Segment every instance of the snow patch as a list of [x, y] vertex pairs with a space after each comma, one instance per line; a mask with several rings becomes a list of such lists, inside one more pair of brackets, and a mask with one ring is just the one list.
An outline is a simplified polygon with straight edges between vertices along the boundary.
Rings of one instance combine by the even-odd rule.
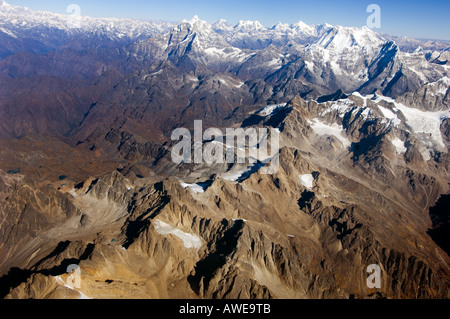
[[247, 170], [247, 168], [245, 168], [243, 169], [238, 171], [232, 172], [228, 172], [222, 175], [222, 178], [225, 180], [229, 181], [233, 181], [233, 182], [238, 180]]
[[153, 76], [156, 75], [161, 74], [163, 70], [162, 69], [153, 73], [149, 74], [149, 76]]
[[380, 96], [376, 98], [376, 102], [383, 100], [394, 104], [397, 109], [402, 112], [406, 119], [406, 124], [412, 129], [414, 133], [421, 133], [426, 135], [425, 138], [431, 138], [441, 149], [445, 149], [445, 145], [442, 139], [440, 129], [441, 121], [450, 116], [450, 110], [431, 112], [421, 111], [421, 110], [403, 105], [403, 104], [395, 102], [395, 100], [388, 97]]
[[445, 95], [450, 87], [450, 78], [446, 76], [434, 83], [429, 84], [432, 85], [436, 85], [438, 86], [437, 90], [437, 94]]
[[276, 59], [272, 59], [272, 60], [266, 63], [267, 67], [281, 67], [282, 63], [282, 60], [278, 58], [274, 58]]
[[235, 85], [235, 87], [240, 88], [244, 85], [246, 84], [244, 82], [240, 81], [239, 83]]
[[184, 188], [189, 188], [195, 193], [204, 193], [205, 189], [201, 186], [198, 184], [190, 184], [182, 182], [180, 182], [181, 186]]
[[233, 28], [236, 30], [243, 30], [247, 31], [252, 30], [265, 30], [264, 26], [258, 21], [242, 20], [240, 20], [238, 24]]
[[391, 111], [391, 110], [380, 105], [378, 105], [378, 107], [382, 113], [384, 117], [392, 121], [392, 124], [396, 126], [400, 125], [401, 121], [394, 112]]
[[205, 50], [203, 51], [208, 55], [215, 58], [223, 60], [236, 60], [239, 62], [243, 62], [250, 56], [241, 50], [237, 48], [232, 48], [228, 47], [224, 48], [211, 47], [203, 49]]
[[399, 139], [400, 138], [396, 138], [392, 140], [392, 144], [393, 144], [395, 148], [397, 153], [400, 154], [404, 153], [408, 150], [407, 149], [404, 145], [404, 142]]
[[424, 160], [424, 161], [428, 162], [431, 159], [430, 152], [428, 149], [425, 149], [425, 150], [421, 152], [421, 155]]
[[304, 61], [307, 69], [311, 71], [314, 71], [314, 63], [313, 63], [309, 61]]
[[287, 107], [287, 104], [277, 104], [273, 105], [270, 105], [266, 106], [257, 112], [256, 114], [260, 116], [267, 116], [271, 115], [275, 113], [275, 111], [279, 110], [279, 109]]
[[161, 235], [168, 235], [170, 234], [175, 236], [182, 240], [185, 248], [187, 249], [194, 248], [197, 250], [202, 246], [202, 241], [200, 237], [196, 235], [184, 232], [179, 229], [160, 220], [154, 220], [154, 226], [155, 230]]
[[308, 120], [308, 122], [315, 133], [320, 136], [325, 135], [332, 135], [336, 137], [343, 145], [344, 147], [348, 147], [352, 144], [351, 143], [345, 135], [344, 137], [345, 131], [340, 124], [333, 123], [332, 125], [326, 124], [322, 122], [318, 119], [313, 119], [313, 121]]
[[304, 175], [299, 175], [300, 183], [304, 186], [309, 189], [311, 189], [313, 188], [313, 184], [314, 178], [312, 174], [302, 174]]
[[254, 164], [245, 168], [239, 170], [228, 172], [222, 175], [222, 178], [228, 181], [236, 182], [240, 182], [246, 179], [265, 165], [262, 163], [258, 163], [258, 162]]
[[0, 26], [0, 31], [10, 36], [11, 37], [18, 39], [18, 36], [13, 33], [12, 31], [5, 29], [1, 27]]
[[441, 123], [443, 119], [450, 116], [450, 111], [426, 112], [413, 108], [405, 106], [396, 102], [396, 107], [403, 113], [406, 119], [407, 123], [415, 133], [424, 133], [430, 136], [436, 143], [439, 146], [443, 149], [445, 149], [445, 145], [442, 139], [440, 128]]
[[[48, 12], [30, 10], [24, 7], [9, 5], [0, 0], [0, 21], [3, 28], [3, 32], [13, 37], [22, 38], [27, 36], [26, 32], [30, 32], [35, 36], [40, 33], [44, 39], [49, 37], [49, 28], [53, 34], [55, 29], [58, 30], [57, 34], [68, 37], [72, 37], [83, 32], [98, 36], [99, 35], [117, 40], [126, 37], [132, 40], [137, 40], [150, 37], [154, 35], [166, 32], [175, 26], [174, 24], [165, 22], [151, 22], [133, 19], [113, 18], [96, 18], [85, 16], [80, 17], [80, 24], [79, 28], [74, 28], [70, 22], [71, 14], [60, 14]], [[11, 30], [18, 30], [20, 34], [11, 33]]]
[[328, 108], [321, 113], [321, 117], [333, 111], [337, 111], [339, 115], [339, 117], [343, 118], [348, 111], [354, 106], [354, 102], [348, 99], [344, 99], [335, 102]]

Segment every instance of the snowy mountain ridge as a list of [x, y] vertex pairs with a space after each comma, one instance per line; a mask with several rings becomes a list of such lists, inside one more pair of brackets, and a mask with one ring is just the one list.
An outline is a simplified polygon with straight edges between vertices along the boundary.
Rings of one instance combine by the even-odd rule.
[[[315, 96], [330, 94], [341, 88], [346, 93], [357, 91], [367, 95], [376, 89], [380, 89], [384, 95], [395, 97], [416, 90], [426, 84], [437, 81], [448, 74], [448, 53], [446, 49], [427, 50], [414, 46], [406, 52], [395, 41], [366, 27], [361, 28], [337, 26], [326, 24], [312, 26], [300, 21], [291, 25], [280, 22], [270, 28], [264, 27], [260, 22], [242, 20], [232, 27], [224, 19], [212, 24], [195, 16], [178, 24], [111, 18], [96, 18], [40, 12], [10, 5], [3, 1], [0, 7], [0, 41], [4, 44], [0, 48], [0, 59], [19, 52], [45, 53], [60, 48], [123, 48], [142, 61], [163, 61], [169, 59], [177, 66], [180, 62], [189, 69], [204, 65], [213, 72], [224, 71], [235, 73], [238, 77], [235, 82], [262, 77], [275, 85], [274, 98], [282, 97], [286, 98], [312, 91], [303, 84], [313, 84], [316, 90]], [[442, 44], [422, 43], [426, 46], [440, 48]], [[419, 42], [409, 41], [408, 45], [415, 44]]]
[[54, 29], [62, 31], [72, 36], [83, 33], [93, 33], [110, 37], [114, 39], [119, 39], [125, 37], [133, 40], [151, 36], [158, 33], [164, 32], [174, 26], [170, 23], [164, 22], [151, 22], [132, 19], [116, 18], [94, 18], [86, 16], [77, 15], [75, 11], [71, 14], [61, 14], [42, 11], [33, 11], [28, 8], [10, 5], [3, 0], [0, 4], [0, 27], [3, 32], [8, 31], [10, 35], [19, 37], [26, 36], [38, 36], [49, 29]]
[[[42, 38], [51, 29], [50, 34], [55, 33], [66, 36], [94, 35], [106, 37], [116, 41], [137, 41], [152, 37], [157, 34], [167, 33], [177, 25], [169, 22], [153, 22], [134, 19], [116, 18], [95, 18], [83, 16], [76, 12], [76, 7], [67, 7], [68, 14], [60, 14], [41, 11], [33, 11], [28, 8], [11, 5], [2, 0], [0, 4], [0, 35], [4, 35], [14, 38]], [[180, 23], [187, 23], [193, 26], [196, 31], [206, 32], [219, 34], [230, 44], [241, 49], [262, 49], [271, 44], [282, 45], [293, 43], [304, 45], [318, 44], [326, 48], [332, 43], [339, 50], [354, 44], [367, 45], [388, 40], [387, 36], [379, 34], [366, 27], [359, 28], [335, 26], [325, 23], [318, 25], [309, 25], [301, 21], [291, 24], [279, 22], [270, 28], [265, 27], [258, 21], [241, 20], [235, 26], [230, 26], [227, 21], [222, 19], [212, 24], [200, 19], [197, 15], [189, 20], [184, 20]], [[398, 39], [409, 44], [418, 42], [412, 39]], [[439, 49], [442, 49], [443, 44], [439, 44]]]

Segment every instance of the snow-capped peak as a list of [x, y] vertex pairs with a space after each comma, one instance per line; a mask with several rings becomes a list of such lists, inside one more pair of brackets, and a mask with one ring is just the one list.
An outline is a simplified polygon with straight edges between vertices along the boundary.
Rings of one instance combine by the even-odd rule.
[[227, 28], [230, 27], [227, 20], [223, 19], [220, 19], [220, 20], [214, 23], [213, 25], [214, 27], [218, 27], [222, 28], [223, 27]]
[[289, 24], [285, 24], [281, 22], [279, 22], [271, 28], [271, 30], [282, 31], [288, 31], [290, 28]]
[[336, 26], [333, 27], [321, 37], [317, 43], [320, 46], [326, 49], [332, 49], [339, 52], [345, 49], [353, 46], [366, 47], [370, 47], [377, 44], [381, 44], [381, 40], [377, 36], [375, 32], [366, 27], [361, 28], [349, 27]]
[[25, 7], [15, 6], [8, 3], [6, 1], [0, 0], [0, 8], [2, 9], [0, 13], [4, 13], [3, 14], [10, 12], [8, 11], [12, 11], [23, 10], [28, 11], [28, 8]]
[[300, 20], [292, 25], [293, 28], [300, 32], [307, 33], [313, 33], [315, 32], [315, 28], [312, 26], [307, 24]]
[[[119, 40], [128, 39], [132, 40], [148, 38], [156, 34], [168, 31], [172, 24], [166, 23], [149, 22], [140, 20], [116, 18], [94, 18], [86, 16], [75, 16], [71, 14], [60, 14], [42, 11], [35, 11], [24, 7], [9, 5], [4, 1], [0, 0], [0, 26], [5, 33], [16, 35], [17, 38], [24, 38], [37, 39], [48, 37], [48, 29], [63, 31], [66, 36], [72, 36], [76, 34], [95, 35], [105, 36], [112, 39]], [[64, 42], [63, 36], [59, 34], [56, 42]], [[49, 38], [44, 40], [48, 42]]]
[[327, 30], [333, 28], [333, 25], [331, 25], [327, 23], [324, 23], [319, 25], [315, 28], [318, 30]]
[[192, 19], [189, 20], [185, 19], [181, 22], [184, 23], [188, 23], [192, 25], [192, 26], [198, 23], [204, 22], [206, 21], [202, 21], [197, 15], [194, 15]]
[[300, 20], [299, 21], [293, 24], [293, 26], [301, 28], [310, 28], [311, 26]]
[[196, 15], [190, 20], [183, 20], [182, 23], [186, 23], [190, 24], [193, 28], [194, 31], [204, 33], [208, 33], [211, 31], [212, 27], [207, 21], [203, 20], [202, 20]]
[[225, 31], [230, 32], [233, 30], [233, 27], [228, 24], [227, 20], [221, 19], [219, 21], [215, 22], [212, 26], [215, 31], [220, 33], [221, 32]]
[[265, 29], [265, 28], [259, 21], [241, 20], [240, 20], [238, 24], [235, 27], [235, 29], [244, 31], [257, 30]]

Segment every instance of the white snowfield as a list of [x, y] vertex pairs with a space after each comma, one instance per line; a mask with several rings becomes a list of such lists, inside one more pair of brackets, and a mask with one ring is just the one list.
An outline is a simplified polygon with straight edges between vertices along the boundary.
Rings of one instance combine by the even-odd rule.
[[225, 173], [221, 175], [221, 178], [228, 181], [235, 182], [242, 178], [256, 172], [261, 165], [262, 164], [252, 164], [237, 170], [232, 170]]
[[[33, 32], [39, 32], [39, 29], [47, 26], [56, 29], [63, 30], [69, 34], [77, 34], [83, 32], [90, 32], [99, 34], [103, 34], [114, 39], [120, 39], [124, 37], [132, 39], [145, 38], [168, 31], [175, 26], [175, 24], [164, 22], [151, 22], [134, 19], [114, 18], [96, 18], [83, 16], [83, 10], [80, 6], [80, 12], [76, 12], [77, 6], [69, 6], [67, 9], [67, 14], [59, 14], [55, 13], [31, 10], [25, 7], [10, 5], [4, 1], [0, 0], [0, 26], [4, 32], [9, 34], [14, 37], [20, 36], [12, 33], [8, 29], [20, 26], [22, 30]], [[43, 32], [47, 31], [42, 28]]]
[[228, 172], [224, 173], [221, 177], [225, 180], [230, 181], [237, 181], [245, 173], [250, 169], [246, 168], [243, 168], [243, 169], [236, 171]]
[[[445, 149], [445, 145], [442, 138], [440, 127], [442, 121], [450, 116], [450, 110], [431, 112], [422, 111], [418, 109], [406, 106], [395, 101], [395, 99], [383, 96], [377, 96], [376, 102], [383, 100], [390, 103], [393, 103], [396, 109], [403, 114], [406, 119], [406, 123], [414, 133], [428, 135], [440, 149]], [[382, 111], [383, 107], [378, 106], [383, 113], [386, 112], [385, 116], [393, 118], [394, 114], [390, 111], [384, 108], [384, 112]], [[400, 122], [396, 114], [395, 116], [398, 121], [395, 121], [399, 126]]]
[[198, 184], [190, 184], [182, 182], [180, 182], [180, 183], [183, 188], [187, 188], [191, 189], [194, 193], [204, 193], [205, 189], [201, 186]]
[[344, 27], [338, 26], [331, 32], [325, 33], [317, 43], [317, 44], [325, 49], [332, 49], [334, 54], [340, 53], [345, 50], [348, 50], [352, 47], [370, 47], [380, 43], [381, 42], [376, 33], [372, 31], [372, 30], [365, 26], [361, 28], [349, 27]]
[[261, 29], [265, 29], [265, 27], [258, 21], [244, 20], [240, 20], [238, 24], [235, 27], [235, 29], [242, 31], [255, 30]]
[[[281, 43], [291, 43], [305, 48], [303, 59], [308, 69], [314, 72], [320, 69], [329, 69], [339, 78], [344, 79], [350, 77], [362, 83], [369, 79], [365, 68], [360, 68], [360, 61], [373, 61], [379, 54], [387, 39], [385, 35], [377, 33], [366, 27], [359, 28], [338, 26], [333, 26], [326, 23], [318, 25], [308, 25], [302, 21], [292, 24], [278, 23], [269, 29], [257, 21], [242, 21], [230, 27], [224, 19], [212, 24], [195, 16], [189, 20], [182, 20], [183, 24], [190, 24], [190, 29], [196, 38], [186, 37], [183, 41], [193, 40], [194, 47], [200, 52], [204, 62], [244, 63], [258, 54], [259, 49], [244, 49], [239, 44], [251, 42], [273, 43], [277, 45]], [[173, 31], [180, 30], [180, 23], [144, 21], [135, 19], [95, 18], [84, 16], [83, 8], [75, 4], [67, 6], [67, 14], [58, 14], [33, 10], [8, 4], [0, 0], [0, 32], [13, 38], [38, 40], [47, 42], [49, 34], [56, 34], [55, 39], [71, 40], [75, 36], [99, 36], [122, 42], [130, 42], [144, 40]], [[399, 56], [408, 70], [415, 73], [425, 83], [436, 78], [436, 72], [443, 75], [447, 74], [448, 65], [438, 66], [429, 64], [422, 53], [408, 53], [399, 51]], [[283, 66], [282, 56], [276, 53], [266, 61], [268, 68], [279, 68]], [[447, 92], [445, 78], [438, 92]]]
[[182, 240], [185, 248], [188, 249], [193, 248], [197, 250], [200, 249], [203, 243], [201, 238], [196, 235], [184, 232], [179, 229], [160, 220], [156, 219], [153, 224], [155, 229], [159, 234], [164, 235], [168, 235], [170, 234], [175, 236]]
[[436, 142], [438, 146], [444, 149], [445, 145], [442, 139], [440, 128], [441, 123], [444, 118], [448, 118], [450, 115], [450, 111], [426, 112], [413, 108], [407, 107], [401, 104], [396, 103], [396, 107], [406, 116], [407, 123], [415, 133], [421, 133], [430, 134], [432, 139]]
[[266, 117], [267, 116], [274, 114], [274, 112], [282, 108], [288, 107], [287, 106], [287, 104], [277, 104], [273, 105], [270, 105], [266, 106], [260, 110], [256, 113], [257, 115]]
[[[416, 134], [416, 136], [421, 142], [424, 148], [421, 153], [425, 161], [430, 160], [430, 151], [436, 148], [441, 151], [445, 151], [446, 147], [441, 134], [440, 128], [442, 121], [450, 117], [450, 110], [432, 111], [424, 111], [399, 103], [394, 99], [389, 97], [373, 94], [364, 96], [357, 92], [351, 94], [364, 100], [364, 107], [358, 107], [351, 99], [344, 99], [334, 102], [319, 115], [322, 117], [331, 112], [336, 112], [339, 117], [343, 118], [347, 112], [358, 113], [364, 120], [379, 118], [367, 105], [369, 100], [375, 102], [381, 114], [382, 123], [386, 123], [395, 127], [399, 127], [402, 123], [406, 125], [406, 129]], [[320, 136], [334, 136], [340, 140], [344, 147], [348, 147], [352, 144], [347, 137], [345, 131], [342, 126], [336, 123], [330, 124], [325, 123], [322, 119], [315, 118], [307, 121], [313, 131]], [[447, 94], [450, 84], [450, 80], [447, 76], [426, 86], [435, 92], [442, 95]], [[405, 143], [397, 137], [391, 141], [398, 154], [404, 154], [407, 150]], [[383, 101], [390, 103], [387, 105], [379, 105]]]
[[358, 78], [362, 80], [368, 80], [367, 73], [361, 71], [358, 67], [358, 60], [362, 58], [371, 60], [376, 57], [384, 42], [375, 32], [366, 27], [359, 28], [351, 27], [334, 26], [321, 32], [320, 37], [311, 45], [307, 47], [306, 54], [307, 58], [310, 62], [308, 69], [313, 70], [311, 66], [321, 69], [325, 67], [330, 69], [337, 77], [349, 77]]
[[407, 149], [404, 144], [405, 143], [398, 138], [396, 138], [392, 140], [392, 143], [395, 148], [397, 153], [400, 154], [406, 153]]
[[299, 175], [299, 179], [301, 184], [307, 188], [311, 190], [313, 188], [313, 184], [314, 178], [312, 174], [302, 174], [304, 175]]
[[394, 112], [389, 109], [384, 107], [380, 105], [378, 105], [378, 107], [382, 113], [385, 118], [391, 121], [394, 126], [396, 126], [400, 125], [401, 121]]
[[242, 62], [246, 61], [250, 56], [251, 55], [245, 53], [241, 50], [237, 48], [230, 47], [218, 48], [214, 47], [204, 48], [204, 52], [210, 56], [211, 56], [217, 59], [224, 60], [236, 60]]
[[435, 85], [437, 85], [438, 89], [437, 90], [437, 94], [446, 95], [450, 87], [450, 78], [446, 76], [445, 77], [438, 81], [437, 81]]
[[350, 147], [351, 143], [347, 137], [345, 135], [345, 131], [342, 126], [336, 123], [331, 124], [327, 124], [323, 122], [316, 118], [311, 121], [312, 120], [308, 120], [308, 122], [315, 133], [320, 136], [326, 135], [329, 136], [333, 136], [337, 138], [342, 144], [345, 148]]
[[340, 118], [343, 118], [345, 115], [350, 109], [355, 107], [354, 102], [348, 99], [344, 99], [333, 102], [333, 103], [328, 109], [324, 110], [321, 114], [321, 116], [324, 116], [329, 113], [334, 111], [338, 111], [337, 112]]

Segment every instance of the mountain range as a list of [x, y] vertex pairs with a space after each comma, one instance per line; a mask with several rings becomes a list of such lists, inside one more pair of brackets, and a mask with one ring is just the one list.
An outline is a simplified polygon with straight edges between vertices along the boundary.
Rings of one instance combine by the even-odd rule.
[[[241, 21], [233, 27], [224, 20], [211, 24], [197, 17], [177, 23], [154, 22], [126, 19], [102, 19], [35, 11], [0, 2], [0, 284], [2, 298], [449, 298], [448, 203], [450, 168], [449, 44], [441, 41], [424, 41], [375, 33], [369, 28], [279, 23], [268, 29], [256, 21]], [[262, 174], [258, 164], [176, 164], [170, 159], [172, 130], [182, 127], [193, 129], [194, 120], [202, 119], [204, 127], [269, 128], [280, 132], [279, 170], [271, 175]], [[366, 267], [377, 263], [383, 272], [381, 289], [368, 288]], [[73, 263], [81, 268], [82, 288], [70, 284], [66, 268]]]

